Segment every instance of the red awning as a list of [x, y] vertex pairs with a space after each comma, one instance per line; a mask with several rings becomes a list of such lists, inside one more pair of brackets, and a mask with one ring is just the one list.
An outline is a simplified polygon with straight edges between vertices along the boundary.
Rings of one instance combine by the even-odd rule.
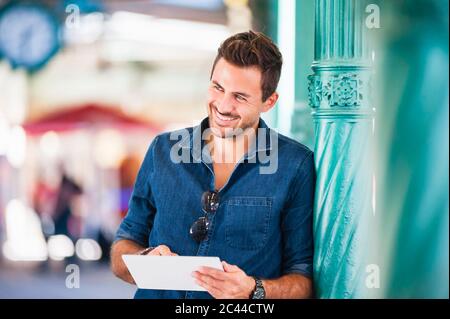
[[104, 128], [115, 128], [121, 130], [133, 130], [137, 129], [148, 130], [154, 133], [160, 132], [162, 127], [146, 121], [129, 116], [117, 109], [90, 104], [85, 106], [66, 109], [49, 114], [39, 119], [25, 123], [23, 127], [28, 135], [38, 135], [50, 131], [60, 132], [81, 129]]

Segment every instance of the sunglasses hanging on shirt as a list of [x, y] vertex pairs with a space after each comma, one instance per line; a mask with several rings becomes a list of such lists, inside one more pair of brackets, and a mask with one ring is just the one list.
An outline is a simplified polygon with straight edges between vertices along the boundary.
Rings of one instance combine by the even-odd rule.
[[202, 194], [201, 200], [201, 204], [204, 215], [194, 222], [191, 227], [189, 232], [192, 239], [199, 243], [205, 239], [207, 235], [209, 228], [210, 223], [209, 220], [210, 216], [216, 212], [219, 206], [219, 195], [217, 191], [207, 191]]

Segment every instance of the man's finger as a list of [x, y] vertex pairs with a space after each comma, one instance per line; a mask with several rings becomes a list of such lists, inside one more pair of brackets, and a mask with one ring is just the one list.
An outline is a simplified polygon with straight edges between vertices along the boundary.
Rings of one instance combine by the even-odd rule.
[[204, 275], [204, 274], [198, 272], [194, 272], [193, 275], [193, 277], [204, 282], [210, 286], [211, 286], [217, 289], [222, 290], [226, 282], [212, 277], [208, 275]]
[[157, 246], [156, 248], [155, 248], [148, 253], [147, 255], [160, 256], [160, 252]]
[[230, 275], [226, 273], [223, 271], [210, 267], [203, 266], [198, 269], [198, 273], [199, 272], [202, 274], [204, 274], [220, 280], [226, 280], [230, 279]]
[[226, 272], [235, 272], [241, 270], [238, 266], [229, 264], [227, 262], [223, 261], [222, 260], [222, 264], [224, 268], [225, 273]]
[[200, 279], [195, 279], [196, 284], [206, 289], [213, 297], [217, 299], [221, 297], [223, 294], [221, 290], [215, 287]]
[[158, 249], [161, 256], [170, 256], [172, 253], [170, 249], [170, 248], [165, 245], [161, 245], [157, 247], [159, 248]]

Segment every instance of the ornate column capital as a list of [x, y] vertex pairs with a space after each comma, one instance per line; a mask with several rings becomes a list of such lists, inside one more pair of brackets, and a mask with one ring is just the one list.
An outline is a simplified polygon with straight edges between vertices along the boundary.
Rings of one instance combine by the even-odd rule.
[[348, 108], [360, 108], [369, 105], [368, 92], [369, 80], [366, 74], [346, 72], [344, 73], [328, 74], [320, 76], [321, 75], [312, 75], [308, 77], [308, 83], [309, 99], [310, 105], [314, 108], [322, 107], [323, 108], [333, 108], [337, 107]]
[[308, 86], [309, 102], [314, 117], [321, 116], [328, 116], [333, 114], [340, 117], [344, 116], [368, 117], [373, 116], [373, 107], [369, 96], [372, 64], [370, 57], [363, 15], [365, 0], [316, 0], [315, 60], [312, 65], [313, 74], [308, 77]]

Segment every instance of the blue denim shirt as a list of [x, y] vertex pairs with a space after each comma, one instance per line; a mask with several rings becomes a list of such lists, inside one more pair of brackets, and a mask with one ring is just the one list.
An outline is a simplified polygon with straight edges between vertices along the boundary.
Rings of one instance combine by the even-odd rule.
[[[292, 273], [301, 274], [308, 277], [312, 277], [313, 246], [312, 221], [315, 181], [313, 154], [307, 147], [268, 128], [261, 118], [258, 126], [268, 133], [262, 138], [258, 135], [255, 143], [235, 168], [226, 184], [219, 190], [220, 202], [218, 209], [211, 218], [207, 238], [199, 244], [190, 237], [189, 229], [198, 218], [204, 216], [201, 206], [201, 194], [207, 190], [214, 190], [215, 183], [213, 169], [208, 152], [194, 145], [204, 145], [199, 135], [208, 125], [208, 117], [197, 127], [158, 135], [151, 143], [137, 177], [127, 213], [116, 234], [116, 240], [130, 239], [145, 247], [164, 244], [177, 254], [185, 256], [217, 256], [228, 263], [237, 265], [249, 275], [269, 279]], [[213, 298], [208, 292], [138, 289], [134, 298]], [[262, 170], [268, 163], [267, 158], [271, 155], [276, 155], [276, 167], [267, 173]], [[190, 159], [176, 164], [170, 157], [182, 153]]]

